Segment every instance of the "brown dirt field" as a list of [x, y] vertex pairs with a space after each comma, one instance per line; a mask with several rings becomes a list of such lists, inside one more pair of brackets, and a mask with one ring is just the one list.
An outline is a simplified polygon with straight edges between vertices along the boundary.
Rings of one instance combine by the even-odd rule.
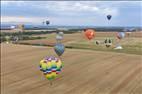
[[108, 52], [104, 52], [85, 50], [66, 49], [66, 50], [62, 58], [64, 63], [63, 71], [59, 74], [58, 78], [53, 81], [53, 85], [51, 86], [50, 87], [49, 81], [45, 79], [45, 78], [39, 70], [38, 67], [39, 61], [45, 57], [45, 56], [50, 55], [56, 56], [53, 50], [53, 49], [45, 47], [39, 47], [22, 45], [6, 44], [1, 44], [1, 94], [142, 94], [142, 59], [140, 55], [133, 55], [116, 53]]

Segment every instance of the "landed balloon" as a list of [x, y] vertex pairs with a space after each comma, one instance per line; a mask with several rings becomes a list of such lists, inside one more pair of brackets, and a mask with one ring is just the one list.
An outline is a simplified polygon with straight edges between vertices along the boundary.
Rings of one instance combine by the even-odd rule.
[[123, 31], [124, 32], [129, 32], [129, 29], [128, 28], [124, 28]]
[[118, 49], [122, 49], [124, 48], [120, 45], [115, 45], [117, 46], [113, 49], [120, 50]]
[[54, 46], [54, 50], [58, 56], [60, 56], [64, 53], [65, 49], [64, 45], [60, 43], [58, 43]]
[[40, 61], [39, 67], [40, 69], [48, 80], [52, 80], [56, 78], [57, 76], [61, 71], [63, 65], [60, 59], [55, 57], [49, 56], [51, 57], [47, 57]]
[[119, 39], [123, 39], [125, 36], [125, 32], [118, 32], [117, 35], [118, 40]]
[[84, 29], [85, 35], [89, 40], [90, 40], [94, 38], [95, 36], [95, 31], [92, 29], [86, 29], [85, 31]]
[[112, 16], [111, 15], [107, 15], [107, 19], [110, 20]]

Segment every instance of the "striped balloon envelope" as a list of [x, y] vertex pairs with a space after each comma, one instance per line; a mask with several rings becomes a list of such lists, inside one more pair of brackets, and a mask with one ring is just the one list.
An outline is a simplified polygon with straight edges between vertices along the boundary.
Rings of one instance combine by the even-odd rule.
[[52, 80], [56, 78], [57, 76], [61, 71], [63, 65], [60, 59], [52, 56], [48, 57], [47, 57], [40, 61], [39, 67], [40, 69], [48, 80]]

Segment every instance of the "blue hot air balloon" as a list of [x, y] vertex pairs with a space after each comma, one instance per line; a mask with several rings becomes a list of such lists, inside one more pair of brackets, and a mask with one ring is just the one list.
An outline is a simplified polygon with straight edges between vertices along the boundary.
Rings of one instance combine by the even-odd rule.
[[112, 16], [111, 15], [107, 15], [107, 19], [110, 20]]
[[119, 39], [123, 39], [125, 36], [125, 32], [118, 32], [117, 35], [118, 40]]
[[65, 48], [63, 44], [59, 43], [57, 43], [54, 47], [54, 49], [57, 55], [60, 56], [64, 53]]
[[49, 25], [51, 23], [48, 21], [46, 21], [46, 25]]

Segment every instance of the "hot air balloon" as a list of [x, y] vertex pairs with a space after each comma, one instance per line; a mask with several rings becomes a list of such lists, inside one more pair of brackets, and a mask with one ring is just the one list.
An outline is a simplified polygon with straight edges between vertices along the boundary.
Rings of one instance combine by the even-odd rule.
[[60, 41], [64, 38], [61, 36], [57, 35], [56, 38], [57, 42], [62, 42]]
[[14, 43], [18, 42], [19, 38], [18, 36], [14, 36], [13, 38], [12, 36], [12, 39]]
[[101, 43], [98, 41], [96, 41], [96, 45], [99, 45]]
[[49, 25], [51, 23], [48, 21], [46, 21], [46, 25]]
[[6, 43], [8, 44], [10, 41], [10, 36], [5, 36]]
[[42, 24], [44, 25], [45, 23], [43, 20]]
[[105, 39], [104, 44], [105, 42], [106, 47], [110, 47], [112, 44], [112, 40], [110, 39]]
[[59, 43], [58, 43], [54, 46], [54, 50], [58, 56], [61, 56], [64, 52], [65, 48], [63, 44]]
[[56, 38], [57, 42], [61, 42], [61, 41], [63, 38], [64, 33], [63, 32], [59, 32], [58, 34], [57, 32]]
[[112, 16], [111, 15], [107, 15], [107, 19], [110, 20]]
[[118, 32], [117, 35], [118, 40], [119, 39], [123, 39], [125, 36], [125, 32]]
[[65, 34], [63, 32], [59, 32], [58, 34], [59, 36], [63, 36]]
[[95, 36], [95, 31], [92, 29], [85, 29], [84, 32], [85, 32], [85, 36], [90, 40], [94, 38]]
[[63, 65], [60, 59], [52, 56], [48, 56], [50, 57], [47, 57], [40, 61], [39, 67], [41, 72], [43, 72], [44, 76], [45, 74], [46, 79], [48, 79], [50, 81], [56, 78], [57, 76], [61, 71]]

